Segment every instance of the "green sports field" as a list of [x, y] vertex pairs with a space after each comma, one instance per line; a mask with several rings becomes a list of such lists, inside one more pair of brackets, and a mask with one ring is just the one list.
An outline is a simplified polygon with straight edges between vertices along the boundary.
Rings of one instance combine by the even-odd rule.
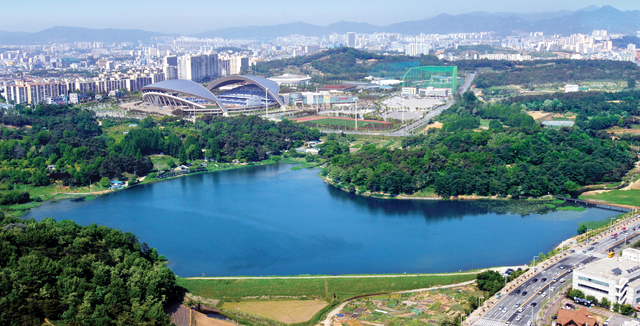
[[[307, 121], [303, 121], [312, 124], [316, 124], [326, 126], [346, 126], [351, 128], [355, 128], [355, 120], [338, 119], [326, 118], [322, 119]], [[358, 127], [365, 127], [377, 125], [383, 125], [383, 123], [379, 122], [364, 121], [358, 120]]]

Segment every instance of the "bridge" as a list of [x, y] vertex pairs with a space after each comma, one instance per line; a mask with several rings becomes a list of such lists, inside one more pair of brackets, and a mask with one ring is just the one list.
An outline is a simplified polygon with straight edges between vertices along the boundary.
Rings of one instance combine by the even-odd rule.
[[554, 196], [555, 198], [566, 201], [582, 204], [589, 206], [605, 209], [614, 210], [612, 211], [628, 212], [633, 210], [627, 206], [614, 204], [604, 203], [595, 201], [575, 199], [561, 196]]

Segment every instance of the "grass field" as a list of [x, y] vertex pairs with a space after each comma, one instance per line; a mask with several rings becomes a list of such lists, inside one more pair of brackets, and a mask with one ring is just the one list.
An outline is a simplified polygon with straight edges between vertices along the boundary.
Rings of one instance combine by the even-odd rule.
[[296, 301], [251, 301], [224, 303], [221, 309], [226, 309], [235, 311], [239, 311], [253, 315], [270, 319], [288, 324], [304, 322], [309, 320], [319, 311], [328, 304], [322, 300], [298, 300]]
[[579, 199], [588, 200], [600, 200], [609, 203], [624, 205], [636, 206], [640, 207], [640, 190], [634, 189], [628, 190], [612, 190], [607, 192], [586, 196], [580, 196]]
[[452, 274], [443, 276], [433, 275], [407, 276], [344, 278], [312, 278], [298, 279], [294, 278], [284, 279], [273, 278], [245, 279], [190, 279], [178, 278], [178, 284], [186, 289], [192, 294], [206, 298], [230, 300], [239, 300], [252, 297], [262, 297], [272, 299], [280, 297], [299, 298], [332, 298], [335, 292], [336, 297], [341, 300], [360, 295], [390, 292], [430, 287], [438, 285], [446, 285], [468, 281], [476, 279], [476, 274]]
[[[308, 121], [309, 123], [327, 126], [346, 126], [351, 128], [355, 128], [355, 120], [336, 119], [326, 118], [324, 119], [320, 119], [316, 120]], [[358, 127], [363, 127], [376, 125], [380, 125], [384, 124], [380, 122], [362, 121], [358, 120]]]

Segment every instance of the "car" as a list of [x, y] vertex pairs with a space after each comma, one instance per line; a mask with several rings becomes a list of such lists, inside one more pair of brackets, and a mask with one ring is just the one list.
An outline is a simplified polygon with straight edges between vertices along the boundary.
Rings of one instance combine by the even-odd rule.
[[555, 291], [556, 287], [550, 287], [550, 292], [551, 292]]
[[523, 291], [522, 294], [522, 296], [526, 296], [528, 292], [527, 291]]
[[563, 264], [559, 266], [560, 269], [564, 269], [565, 267], [565, 265]]
[[585, 264], [581, 263], [580, 262], [579, 267], [583, 267], [584, 265]]
[[531, 304], [532, 308], [533, 307], [537, 306], [537, 304], [538, 303], [534, 302], [532, 303]]
[[504, 308], [504, 307], [502, 304], [500, 307], [499, 305], [499, 310], [503, 310]]
[[544, 291], [541, 295], [542, 297], [546, 297], [547, 293], [545, 292]]
[[559, 282], [564, 283], [565, 281], [565, 279], [563, 278], [559, 280], [561, 281]]
[[589, 250], [587, 251], [592, 251], [596, 248], [593, 247], [591, 247], [587, 249]]
[[524, 311], [523, 307], [521, 307], [516, 311], [519, 312], [520, 312], [520, 313]]
[[543, 278], [542, 277], [541, 282], [545, 282], [547, 279], [548, 278]]
[[553, 282], [557, 282], [557, 278], [555, 278], [551, 281]]
[[516, 308], [520, 307], [521, 304], [520, 303], [516, 303], [515, 306]]
[[566, 307], [571, 309], [575, 309], [575, 306], [574, 305], [570, 303], [566, 303], [565, 305]]
[[515, 319], [516, 321], [520, 321], [522, 318], [522, 316], [518, 315]]
[[508, 321], [504, 321], [506, 322], [503, 324], [508, 325], [510, 324], [510, 321], [506, 320]]
[[593, 242], [592, 245], [597, 245], [599, 243], [597, 242]]
[[521, 290], [518, 289], [513, 292], [517, 295], [518, 294], [520, 294]]
[[527, 326], [532, 326], [532, 321], [529, 321], [527, 324]]
[[506, 308], [502, 311], [505, 313], [508, 313], [509, 310]]
[[532, 283], [536, 283], [538, 280], [538, 278], [534, 278], [532, 281]]
[[575, 253], [575, 250], [572, 249], [568, 251], [571, 253]]
[[583, 250], [582, 253], [585, 254], [588, 252], [585, 250]]

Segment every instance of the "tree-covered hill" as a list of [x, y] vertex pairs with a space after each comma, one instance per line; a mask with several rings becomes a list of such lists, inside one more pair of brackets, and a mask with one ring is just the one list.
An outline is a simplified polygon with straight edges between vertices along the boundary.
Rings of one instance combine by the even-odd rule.
[[559, 83], [576, 83], [586, 80], [635, 80], [640, 79], [640, 67], [630, 62], [624, 62], [604, 60], [578, 60], [558, 59], [560, 60], [536, 61], [527, 61], [509, 68], [480, 74], [475, 82], [477, 87], [482, 88], [488, 88], [496, 86], [513, 85], [519, 85]]
[[[407, 138], [403, 143], [403, 149], [378, 148], [373, 145], [363, 146], [358, 152], [335, 155], [322, 173], [330, 178], [338, 186], [361, 191], [382, 192], [394, 194], [405, 193], [409, 194], [428, 187], [441, 196], [471, 195], [536, 196], [565, 193], [576, 190], [582, 186], [607, 181], [618, 181], [633, 166], [637, 158], [635, 153], [626, 142], [613, 140], [608, 133], [589, 129], [543, 129], [524, 111], [520, 104], [511, 105], [482, 103], [468, 92], [462, 99], [437, 118], [444, 124], [442, 130], [433, 129], [426, 135]], [[489, 130], [476, 131], [480, 124], [480, 119], [490, 119]]]
[[57, 222], [51, 218], [39, 222], [7, 217], [0, 220], [0, 325], [41, 325], [45, 318], [64, 325], [169, 325], [170, 321], [164, 309], [168, 302], [181, 294], [175, 283], [175, 275], [161, 263], [165, 259], [146, 244], [130, 233], [125, 233], [103, 226], [92, 225], [80, 226], [69, 220]]

